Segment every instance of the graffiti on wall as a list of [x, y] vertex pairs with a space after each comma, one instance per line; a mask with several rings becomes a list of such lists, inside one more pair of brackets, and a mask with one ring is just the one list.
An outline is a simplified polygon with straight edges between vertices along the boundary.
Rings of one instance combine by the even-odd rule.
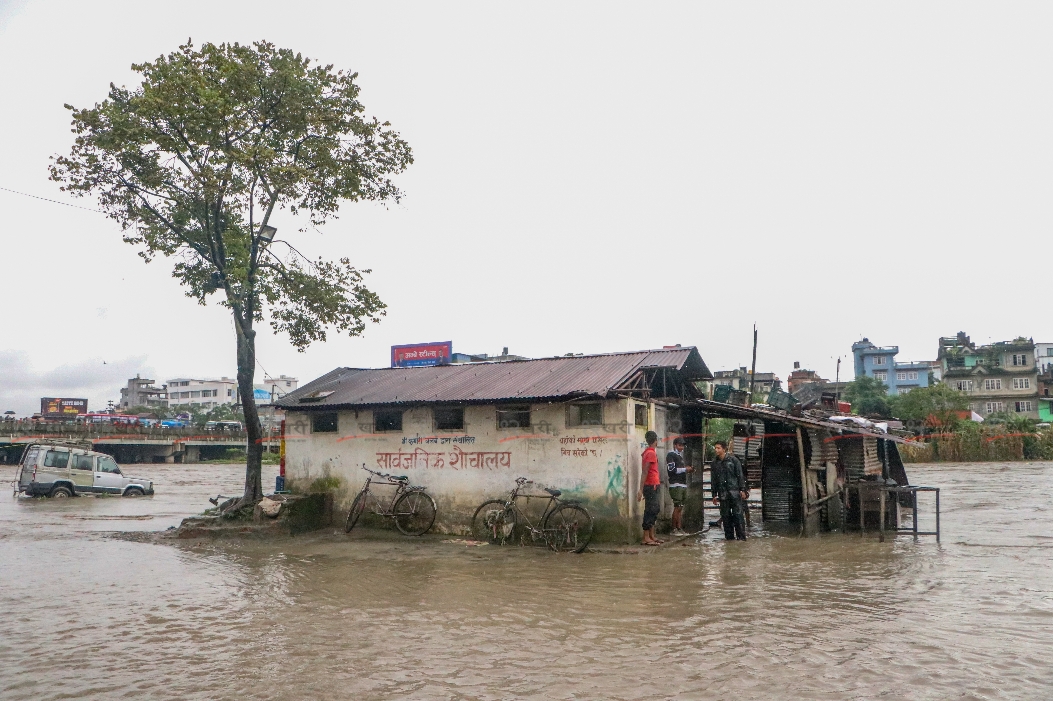
[[398, 451], [394, 452], [377, 452], [377, 466], [383, 470], [442, 469], [449, 467], [454, 470], [469, 469], [498, 469], [511, 467], [511, 451], [479, 451], [467, 452], [462, 450], [457, 446], [452, 446], [452, 452], [430, 452], [418, 447], [411, 452]]

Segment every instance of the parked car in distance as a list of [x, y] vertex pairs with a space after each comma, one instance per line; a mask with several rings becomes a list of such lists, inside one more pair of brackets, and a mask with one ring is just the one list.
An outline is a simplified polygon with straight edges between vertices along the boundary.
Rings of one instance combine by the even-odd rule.
[[154, 495], [153, 481], [125, 475], [111, 456], [88, 450], [59, 445], [33, 444], [26, 448], [16, 476], [17, 492], [32, 496], [47, 496], [55, 498], [64, 498], [84, 494], [119, 494], [125, 496]]
[[243, 430], [243, 426], [240, 421], [228, 420], [221, 421], [208, 421], [205, 425], [205, 430], [211, 432], [239, 432]]
[[160, 420], [160, 427], [165, 428], [184, 428], [190, 425], [186, 422], [181, 420], [171, 419]]

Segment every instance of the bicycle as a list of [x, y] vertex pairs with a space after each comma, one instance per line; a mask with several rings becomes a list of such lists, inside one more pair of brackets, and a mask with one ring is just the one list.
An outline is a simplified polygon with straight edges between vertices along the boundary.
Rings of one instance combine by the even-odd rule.
[[[561, 490], [545, 488], [547, 495], [531, 494], [520, 494], [520, 490], [533, 482], [520, 476], [507, 499], [492, 499], [481, 504], [474, 513], [472, 521], [472, 535], [475, 539], [499, 545], [511, 540], [521, 522], [533, 542], [544, 540], [551, 549], [558, 552], [567, 551], [580, 553], [589, 545], [593, 530], [593, 518], [586, 509], [576, 502], [559, 499]], [[548, 502], [542, 514], [535, 524], [518, 504], [518, 499], [547, 498]]]
[[[399, 531], [406, 535], [419, 536], [428, 531], [433, 525], [437, 510], [435, 502], [422, 486], [411, 486], [407, 476], [395, 476], [370, 470], [363, 465], [362, 469], [370, 473], [362, 489], [355, 498], [349, 511], [345, 525], [345, 532], [351, 531], [367, 507], [371, 505], [371, 513], [383, 517], [392, 518]], [[386, 505], [370, 490], [375, 480], [385, 486], [397, 487]]]

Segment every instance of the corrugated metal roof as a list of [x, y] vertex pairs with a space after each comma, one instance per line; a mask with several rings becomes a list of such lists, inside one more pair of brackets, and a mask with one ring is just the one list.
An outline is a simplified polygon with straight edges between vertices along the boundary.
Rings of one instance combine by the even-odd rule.
[[678, 371], [687, 379], [708, 379], [713, 377], [694, 346], [648, 351], [496, 362], [458, 364], [427, 367], [367, 369], [339, 368], [283, 397], [276, 405], [285, 408], [296, 408], [442, 402], [473, 402], [529, 400], [578, 396], [604, 396], [641, 368], [662, 367]]

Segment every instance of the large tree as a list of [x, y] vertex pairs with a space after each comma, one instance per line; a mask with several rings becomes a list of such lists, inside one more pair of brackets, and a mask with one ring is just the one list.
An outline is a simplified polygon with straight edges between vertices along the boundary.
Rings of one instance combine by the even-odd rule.
[[915, 389], [891, 398], [891, 406], [897, 417], [908, 421], [927, 422], [951, 428], [959, 422], [958, 412], [969, 409], [970, 401], [966, 395], [946, 384], [936, 384], [928, 387]]
[[317, 227], [336, 215], [342, 201], [398, 201], [401, 193], [390, 178], [413, 162], [409, 146], [388, 123], [365, 117], [355, 74], [338, 71], [266, 42], [194, 46], [189, 42], [174, 53], [132, 67], [143, 79], [134, 90], [111, 84], [108, 99], [84, 110], [72, 107], [74, 142], [70, 155], [53, 158], [50, 177], [74, 195], [95, 195], [101, 209], [122, 226], [125, 241], [140, 248], [139, 255], [148, 262], [158, 255], [175, 258], [173, 274], [187, 289], [186, 294], [203, 304], [215, 293], [232, 314], [236, 336], [238, 384], [249, 437], [243, 504], [261, 498], [262, 430], [253, 397], [256, 325], [266, 320], [302, 351], [313, 341], [324, 341], [329, 327], [353, 336], [361, 334], [367, 320], [378, 321], [386, 306], [363, 283], [363, 274], [345, 258], [334, 261], [308, 259], [282, 238], [269, 241], [275, 234], [270, 222], [275, 210], [287, 209], [305, 227]]

